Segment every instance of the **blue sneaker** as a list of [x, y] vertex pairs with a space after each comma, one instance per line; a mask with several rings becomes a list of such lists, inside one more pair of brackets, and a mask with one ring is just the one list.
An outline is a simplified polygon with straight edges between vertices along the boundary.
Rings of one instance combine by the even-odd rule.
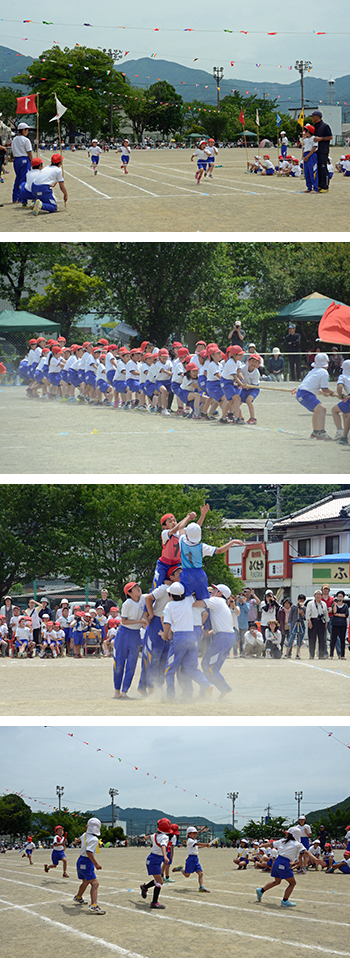
[[262, 888], [257, 888], [256, 891], [257, 897], [259, 902], [261, 901], [263, 892]]
[[292, 901], [288, 900], [290, 899], [286, 900], [282, 899], [281, 904], [281, 906], [286, 907], [295, 907], [296, 905], [296, 903]]

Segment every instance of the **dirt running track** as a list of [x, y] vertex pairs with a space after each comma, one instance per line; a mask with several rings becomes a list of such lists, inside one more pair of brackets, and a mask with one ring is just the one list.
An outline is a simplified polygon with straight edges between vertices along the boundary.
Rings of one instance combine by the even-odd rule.
[[[33, 234], [38, 238], [41, 234], [83, 232], [191, 233], [244, 232], [297, 232], [312, 233], [347, 232], [350, 182], [342, 175], [335, 172], [329, 194], [302, 195], [306, 185], [303, 178], [267, 177], [246, 174], [246, 158], [244, 149], [222, 149], [219, 154], [213, 179], [205, 178], [198, 187], [194, 176], [196, 165], [190, 162], [191, 150], [132, 151], [128, 176], [120, 170], [120, 158], [111, 152], [101, 157], [98, 174], [94, 176], [86, 152], [64, 153], [64, 175], [69, 197], [66, 210], [59, 187], [55, 188], [59, 212], [34, 217], [30, 211], [12, 203], [13, 170], [9, 164], [4, 184], [0, 184], [0, 229], [2, 233]], [[332, 149], [333, 163], [338, 159], [342, 151], [339, 147]], [[277, 150], [273, 149], [270, 153], [272, 161], [277, 161]], [[44, 164], [49, 164], [50, 153], [43, 153]], [[253, 159], [253, 150], [249, 150], [249, 160]]]
[[198, 699], [198, 687], [194, 685], [193, 698], [186, 702], [178, 695], [174, 702], [167, 699], [164, 691], [159, 691], [145, 699], [137, 691], [141, 661], [140, 657], [127, 700], [114, 699], [112, 659], [99, 658], [43, 660], [0, 659], [0, 714], [4, 716], [29, 715], [104, 716], [222, 716], [245, 716], [249, 715], [296, 716], [313, 715], [344, 716], [349, 714], [350, 673], [350, 658], [344, 661], [330, 659], [309, 661], [307, 649], [302, 648], [300, 660], [234, 659], [232, 655], [225, 661], [222, 672], [233, 691], [220, 701], [218, 690], [214, 689], [210, 699]]
[[[24, 387], [0, 387], [0, 440], [5, 453], [2, 458], [1, 474], [14, 476], [39, 474], [76, 475], [131, 475], [150, 477], [155, 475], [174, 476], [202, 475], [215, 474], [227, 475], [248, 474], [254, 476], [274, 472], [301, 475], [348, 475], [350, 464], [350, 448], [334, 442], [320, 442], [310, 439], [311, 415], [295, 399], [291, 392], [293, 383], [285, 383], [277, 389], [272, 383], [261, 392], [255, 404], [258, 426], [219, 425], [216, 421], [198, 421], [131, 410], [89, 406], [58, 401], [48, 402], [28, 399]], [[336, 433], [330, 411], [336, 400], [326, 396], [327, 416], [326, 426], [331, 437]], [[243, 405], [243, 415], [248, 418], [247, 408]]]
[[[76, 906], [72, 900], [78, 886], [75, 865], [78, 854], [76, 850], [67, 850], [69, 879], [62, 881], [60, 868], [45, 875], [43, 869], [44, 862], [50, 859], [50, 851], [35, 850], [32, 867], [13, 850], [0, 858], [0, 917], [2, 929], [2, 955], [11, 958], [56, 958], [56, 954], [68, 954], [78, 958], [104, 958], [111, 954], [128, 958], [175, 958], [183, 954], [191, 958], [220, 958], [224, 954], [245, 958], [285, 958], [287, 953], [293, 958], [308, 954], [313, 958], [320, 954], [350, 958], [349, 917], [350, 889], [348, 877], [338, 873], [331, 875], [312, 871], [298, 876], [294, 897], [296, 908], [281, 910], [282, 888], [268, 892], [259, 905], [254, 889], [261, 883], [261, 874], [250, 866], [246, 871], [238, 872], [232, 862], [233, 852], [228, 849], [202, 849], [200, 855], [205, 884], [211, 890], [209, 895], [198, 894], [197, 878], [184, 879], [180, 873], [175, 875], [175, 882], [162, 889], [161, 898], [166, 910], [157, 912], [150, 911], [149, 902], [141, 899], [139, 885], [146, 877], [146, 848], [102, 849], [98, 859], [103, 868], [99, 873], [99, 902], [106, 912], [105, 916], [94, 917], [85, 906]], [[175, 859], [177, 864], [184, 862], [184, 851], [176, 848]]]

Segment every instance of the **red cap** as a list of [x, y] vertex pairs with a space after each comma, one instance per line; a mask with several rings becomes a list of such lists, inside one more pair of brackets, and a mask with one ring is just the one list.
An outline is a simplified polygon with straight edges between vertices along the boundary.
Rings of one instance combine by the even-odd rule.
[[109, 344], [108, 347], [108, 351], [118, 351], [118, 347], [117, 344]]
[[52, 349], [52, 353], [56, 355], [59, 355], [63, 353], [63, 351], [61, 347], [59, 346], [53, 346]]
[[178, 348], [182, 346], [182, 343], [177, 341], [175, 341], [172, 343], [172, 347], [174, 348]]
[[184, 357], [189, 354], [189, 351], [187, 347], [181, 346], [178, 350], [178, 357], [180, 358]]
[[140, 347], [140, 351], [144, 351], [146, 346], [150, 345], [149, 341], [145, 341], [141, 343]]
[[141, 353], [141, 350], [139, 346], [138, 348], [134, 348], [130, 350], [130, 355], [139, 354]]
[[171, 518], [175, 519], [175, 517], [173, 514], [167, 513], [169, 514], [164, 514], [161, 518], [161, 526], [162, 524], [163, 526], [167, 519]]
[[159, 351], [159, 355], [162, 356], [169, 356], [169, 351], [165, 348], [161, 348]]
[[98, 343], [99, 345], [108, 346], [109, 344], [108, 340], [104, 338], [100, 338], [98, 341]]
[[194, 363], [190, 362], [186, 367], [187, 371], [188, 372], [196, 370], [198, 373], [198, 366]]
[[123, 590], [125, 595], [127, 596], [129, 593], [138, 583], [134, 582], [130, 582], [125, 585]]
[[206, 348], [207, 345], [205, 341], [197, 341], [196, 344], [196, 348], [198, 345], [202, 345]]
[[62, 161], [62, 157], [60, 154], [56, 153], [52, 155], [51, 160], [51, 164], [54, 165], [59, 165]]
[[29, 345], [32, 345], [37, 344], [37, 339], [33, 339], [29, 340]]
[[66, 338], [63, 336], [58, 336], [57, 341], [58, 342], [66, 343]]
[[233, 354], [242, 355], [243, 353], [243, 349], [238, 345], [232, 345], [234, 346], [230, 346], [227, 351], [228, 354]]
[[119, 354], [120, 356], [131, 353], [130, 352], [130, 350], [129, 350], [125, 347], [121, 347], [119, 351]]
[[35, 157], [31, 160], [31, 164], [32, 168], [38, 168], [38, 167], [43, 165], [43, 160], [39, 157]]
[[259, 362], [260, 365], [262, 361], [262, 360], [259, 354], [257, 353], [253, 353], [249, 355], [250, 360], [252, 358]]
[[92, 343], [89, 341], [87, 341], [83, 343], [83, 347], [84, 349], [90, 346], [92, 346]]

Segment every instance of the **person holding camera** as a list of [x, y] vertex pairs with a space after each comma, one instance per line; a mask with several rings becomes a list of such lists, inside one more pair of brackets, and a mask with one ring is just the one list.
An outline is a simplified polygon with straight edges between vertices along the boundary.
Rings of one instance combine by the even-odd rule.
[[228, 339], [232, 339], [232, 345], [242, 346], [245, 337], [245, 333], [241, 326], [241, 321], [237, 320], [234, 325], [231, 331], [228, 335]]
[[327, 606], [325, 602], [322, 598], [322, 594], [321, 590], [316, 590], [314, 594], [314, 598], [308, 602], [306, 609], [306, 620], [308, 625], [309, 647], [309, 658], [314, 659], [317, 639], [318, 637], [318, 655], [319, 659], [324, 658], [324, 648], [325, 630], [328, 623], [329, 617]]

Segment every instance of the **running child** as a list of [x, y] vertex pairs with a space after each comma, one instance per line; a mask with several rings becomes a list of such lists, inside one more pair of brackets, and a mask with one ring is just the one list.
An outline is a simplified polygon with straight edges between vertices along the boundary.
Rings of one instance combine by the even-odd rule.
[[163, 909], [166, 907], [158, 901], [163, 882], [162, 869], [163, 863], [168, 864], [167, 849], [171, 827], [170, 820], [163, 818], [157, 822], [157, 832], [149, 836], [145, 836], [151, 838], [152, 845], [150, 853], [147, 858], [146, 864], [148, 875], [152, 876], [151, 880], [147, 883], [140, 884], [141, 895], [143, 899], [147, 899], [147, 893], [150, 888], [154, 888], [152, 901], [150, 904], [150, 909]]
[[218, 149], [215, 145], [215, 141], [213, 138], [209, 138], [207, 147], [206, 152], [208, 153], [208, 157], [207, 170], [204, 174], [204, 176], [208, 175], [211, 179], [214, 169], [215, 159], [218, 154]]
[[187, 830], [187, 857], [183, 868], [180, 866], [173, 869], [174, 872], [179, 871], [187, 878], [192, 874], [197, 873], [199, 888], [199, 892], [206, 893], [210, 891], [203, 886], [203, 871], [198, 858], [198, 848], [210, 847], [211, 842], [198, 842], [197, 839], [198, 831], [195, 826], [190, 826]]
[[33, 863], [32, 858], [32, 854], [36, 847], [34, 842], [33, 841], [31, 836], [28, 836], [27, 843], [25, 847], [24, 853], [22, 854], [22, 858], [27, 858], [28, 861], [31, 866]]
[[124, 139], [121, 147], [116, 150], [117, 153], [121, 152], [121, 168], [126, 175], [128, 172], [128, 167], [130, 156], [131, 150], [128, 139]]
[[94, 175], [97, 175], [97, 167], [99, 162], [99, 158], [102, 151], [98, 144], [97, 139], [93, 139], [92, 144], [88, 152], [88, 158], [92, 157], [91, 158], [91, 162]]
[[329, 358], [326, 353], [317, 353], [311, 369], [304, 378], [297, 390], [296, 397], [298, 401], [302, 405], [312, 413], [312, 432], [309, 438], [314, 438], [320, 440], [329, 440], [332, 438], [327, 435], [325, 428], [326, 408], [319, 400], [317, 395], [319, 391], [325, 396], [334, 396], [334, 391], [330, 389], [328, 385], [329, 381], [328, 371]]
[[49, 865], [45, 864], [44, 869], [45, 873], [48, 873], [50, 869], [55, 869], [62, 860], [63, 870], [63, 878], [68, 878], [67, 869], [67, 861], [65, 852], [66, 838], [63, 827], [61, 825], [57, 825], [54, 830], [55, 834], [53, 841], [53, 845], [51, 857], [52, 863]]
[[199, 147], [195, 149], [191, 157], [191, 162], [196, 156], [197, 160], [197, 170], [195, 176], [198, 186], [204, 173], [206, 173], [209, 154], [207, 147], [207, 140], [200, 140]]
[[81, 883], [77, 892], [73, 899], [76, 904], [81, 905], [86, 903], [83, 898], [84, 892], [90, 883], [90, 892], [91, 902], [89, 906], [89, 911], [96, 915], [102, 915], [106, 912], [101, 909], [97, 902], [99, 883], [95, 874], [95, 868], [100, 871], [102, 866], [98, 864], [95, 856], [99, 850], [99, 838], [101, 830], [101, 823], [99, 819], [93, 817], [87, 821], [86, 831], [81, 837], [81, 853], [77, 861], [77, 873]]
[[162, 869], [163, 883], [174, 883], [175, 880], [169, 877], [170, 867], [173, 861], [174, 855], [174, 850], [177, 844], [177, 840], [179, 835], [179, 828], [177, 824], [173, 823], [170, 827], [169, 835], [169, 839], [167, 847], [167, 851], [168, 863], [163, 860]]
[[271, 870], [271, 877], [273, 880], [263, 887], [257, 888], [256, 892], [259, 903], [264, 893], [270, 889], [279, 885], [283, 879], [287, 882], [287, 888], [284, 893], [281, 903], [281, 907], [295, 907], [296, 903], [290, 900], [290, 896], [296, 884], [296, 880], [291, 867], [292, 863], [298, 860], [299, 856], [304, 854], [315, 864], [317, 864], [317, 860], [308, 849], [307, 851], [303, 844], [295, 839], [291, 831], [289, 831], [284, 839], [273, 842], [273, 847], [277, 849], [278, 853]]

